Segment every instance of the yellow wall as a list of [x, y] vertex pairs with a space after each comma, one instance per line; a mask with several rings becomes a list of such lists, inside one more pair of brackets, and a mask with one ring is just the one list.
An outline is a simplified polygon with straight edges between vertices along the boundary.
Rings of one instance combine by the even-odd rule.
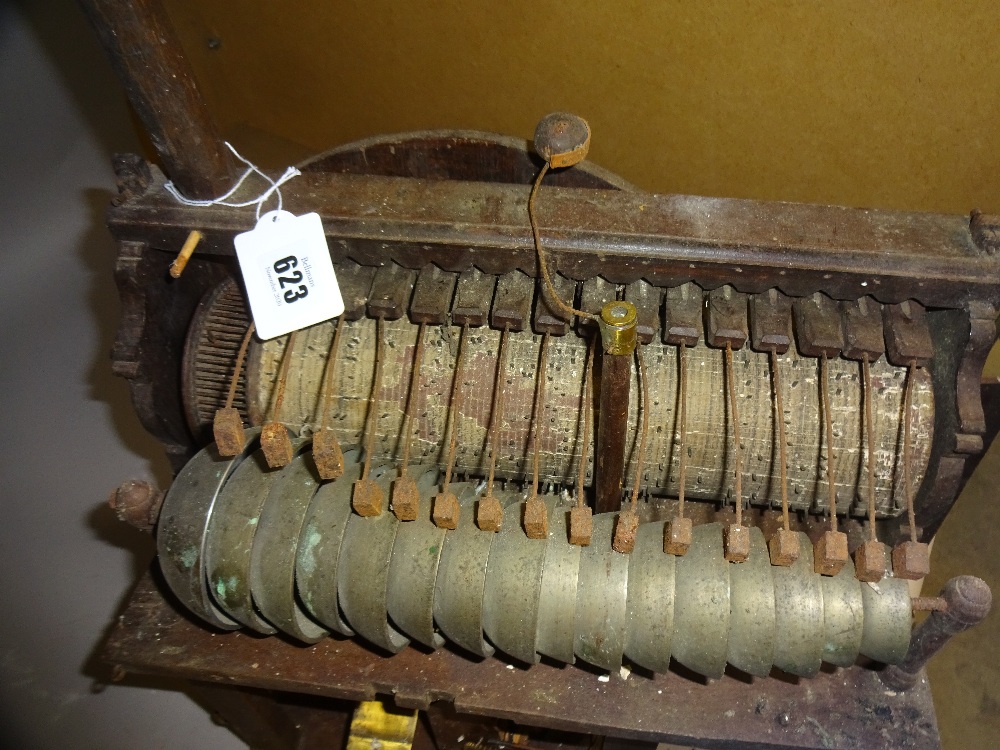
[[[1000, 212], [1000, 45], [995, 42], [1000, 10], [993, 2], [621, 2], [586, 0], [567, 2], [384, 1], [164, 0], [223, 130], [253, 155], [275, 166], [348, 141], [380, 133], [427, 128], [476, 128], [530, 137], [536, 120], [549, 110], [567, 109], [587, 117], [594, 131], [592, 159], [648, 190], [966, 213], [972, 207]], [[213, 36], [222, 42], [214, 51], [207, 43]]]

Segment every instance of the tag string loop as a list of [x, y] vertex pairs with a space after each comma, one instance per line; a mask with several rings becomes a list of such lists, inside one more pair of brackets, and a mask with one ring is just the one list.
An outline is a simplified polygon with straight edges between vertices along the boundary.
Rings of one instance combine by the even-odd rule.
[[[289, 166], [277, 180], [273, 179], [251, 162], [240, 154], [229, 142], [224, 142], [226, 146], [238, 160], [247, 166], [246, 170], [229, 191], [215, 199], [201, 200], [190, 199], [182, 195], [172, 181], [165, 182], [164, 188], [169, 193], [181, 204], [196, 207], [205, 207], [216, 205], [238, 208], [256, 205], [256, 217], [259, 222], [263, 205], [274, 195], [277, 199], [277, 210], [281, 210], [283, 205], [280, 186], [302, 173], [296, 168]], [[245, 201], [229, 201], [240, 189], [251, 174], [256, 174], [268, 183], [269, 187], [255, 198]]]

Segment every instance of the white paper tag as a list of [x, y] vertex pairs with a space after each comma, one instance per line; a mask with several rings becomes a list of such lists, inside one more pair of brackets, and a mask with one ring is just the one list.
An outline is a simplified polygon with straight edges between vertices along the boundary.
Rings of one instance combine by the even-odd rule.
[[267, 340], [339, 316], [345, 308], [330, 256], [321, 220], [317, 212], [296, 216], [286, 211], [278, 210], [264, 213], [253, 230], [237, 235], [234, 243], [258, 337]]

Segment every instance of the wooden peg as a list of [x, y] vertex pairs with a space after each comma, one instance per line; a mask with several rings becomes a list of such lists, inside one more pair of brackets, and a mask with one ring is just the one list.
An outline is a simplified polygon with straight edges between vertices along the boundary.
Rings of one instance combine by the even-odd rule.
[[460, 512], [460, 506], [456, 496], [449, 489], [455, 462], [457, 442], [458, 418], [460, 413], [463, 375], [463, 365], [467, 347], [465, 343], [469, 324], [462, 325], [459, 341], [459, 347], [452, 387], [451, 404], [452, 413], [450, 421], [447, 460], [444, 481], [440, 493], [433, 498], [432, 515], [433, 523], [440, 528], [452, 530], [457, 528]]
[[810, 357], [820, 357], [825, 354], [829, 359], [839, 357], [844, 347], [843, 327], [839, 305], [826, 295], [817, 291], [810, 297], [797, 299], [793, 306], [796, 334], [800, 353]]
[[[572, 320], [565, 310], [560, 309], [555, 301], [548, 292], [543, 279], [538, 279], [534, 305], [533, 330], [539, 334], [548, 333], [557, 336], [563, 336], [569, 332]], [[554, 293], [559, 300], [568, 300], [571, 305], [575, 302], [577, 283], [555, 272], [551, 277]]]
[[480, 530], [498, 532], [502, 526], [503, 508], [493, 494], [498, 443], [497, 431], [502, 418], [506, 360], [506, 351], [509, 335], [505, 327], [500, 333], [500, 342], [495, 373], [492, 411], [489, 426], [489, 471], [485, 494], [478, 507], [478, 522]]
[[451, 307], [458, 276], [457, 274], [443, 271], [433, 264], [428, 264], [418, 274], [410, 303], [410, 318], [413, 322], [434, 325], [445, 325], [448, 321], [448, 314]]
[[452, 322], [456, 325], [468, 325], [474, 327], [485, 325], [489, 320], [490, 308], [497, 282], [495, 277], [490, 274], [484, 274], [475, 267], [462, 273], [458, 279], [451, 314]]
[[114, 510], [119, 520], [125, 522], [142, 531], [152, 532], [157, 523], [165, 493], [159, 490], [148, 482], [141, 480], [127, 480], [109, 495], [108, 502], [109, 507]]
[[752, 349], [759, 352], [768, 352], [773, 351], [777, 354], [785, 354], [791, 345], [792, 300], [777, 290], [773, 288], [764, 293], [751, 295], [749, 307], [749, 318]]
[[625, 287], [624, 300], [630, 302], [635, 306], [637, 319], [636, 332], [638, 340], [643, 344], [648, 345], [655, 339], [659, 337], [663, 303], [663, 291], [641, 279]]
[[527, 275], [515, 270], [500, 277], [493, 300], [490, 318], [490, 322], [493, 327], [501, 330], [505, 328], [517, 332], [530, 328], [532, 304], [534, 295], [534, 281]]
[[704, 298], [704, 291], [691, 281], [681, 286], [667, 289], [664, 317], [663, 342], [676, 346], [696, 346], [701, 339], [703, 327], [702, 323]]
[[378, 268], [374, 276], [367, 303], [367, 312], [372, 317], [387, 320], [396, 320], [402, 317], [406, 313], [413, 290], [417, 275], [415, 271], [404, 268], [394, 263], [389, 263]]
[[197, 230], [192, 230], [189, 233], [180, 251], [175, 259], [172, 263], [169, 269], [170, 276], [175, 279], [180, 277], [198, 244], [203, 238], [203, 234]]
[[728, 345], [734, 350], [742, 349], [748, 338], [748, 306], [747, 295], [738, 292], [731, 286], [725, 285], [708, 293], [708, 304], [705, 310], [706, 332], [706, 341], [711, 347], [723, 348]]
[[365, 450], [365, 458], [360, 479], [353, 484], [352, 506], [355, 512], [364, 517], [380, 516], [383, 506], [383, 491], [377, 483], [369, 478], [375, 453], [374, 449], [379, 409], [379, 401], [381, 389], [384, 338], [383, 333], [384, 323], [382, 317], [376, 317], [376, 336], [375, 369], [371, 394]]
[[885, 343], [883, 329], [881, 305], [871, 297], [863, 297], [854, 301], [840, 303], [844, 336], [843, 357], [861, 362], [866, 356], [870, 364], [878, 361], [885, 351]]
[[908, 300], [901, 303], [888, 305], [884, 309], [883, 325], [886, 347], [886, 356], [889, 362], [896, 366], [907, 366], [912, 362], [919, 366], [928, 366], [934, 355], [934, 348], [925, 308], [919, 303], [913, 300]]
[[374, 277], [377, 269], [373, 267], [359, 265], [350, 261], [343, 261], [338, 265], [336, 273], [345, 306], [345, 310], [341, 317], [348, 321], [356, 321], [365, 317], [369, 297]]

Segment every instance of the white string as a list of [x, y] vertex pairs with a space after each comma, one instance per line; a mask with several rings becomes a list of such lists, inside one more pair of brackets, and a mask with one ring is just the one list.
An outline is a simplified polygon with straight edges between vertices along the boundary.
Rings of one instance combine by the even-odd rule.
[[[294, 177], [298, 176], [302, 173], [295, 167], [288, 167], [281, 177], [275, 181], [255, 165], [240, 154], [236, 150], [228, 141], [224, 144], [238, 160], [245, 164], [248, 168], [231, 189], [218, 198], [205, 200], [189, 199], [181, 194], [172, 181], [165, 182], [164, 188], [180, 203], [187, 206], [202, 207], [217, 205], [237, 208], [256, 205], [256, 219], [260, 219], [262, 206], [272, 195], [276, 195], [278, 204], [276, 210], [282, 210], [282, 197], [280, 186]], [[228, 202], [230, 198], [240, 189], [244, 182], [252, 174], [257, 174], [269, 184], [268, 188], [257, 197], [251, 200], [240, 202]]]

